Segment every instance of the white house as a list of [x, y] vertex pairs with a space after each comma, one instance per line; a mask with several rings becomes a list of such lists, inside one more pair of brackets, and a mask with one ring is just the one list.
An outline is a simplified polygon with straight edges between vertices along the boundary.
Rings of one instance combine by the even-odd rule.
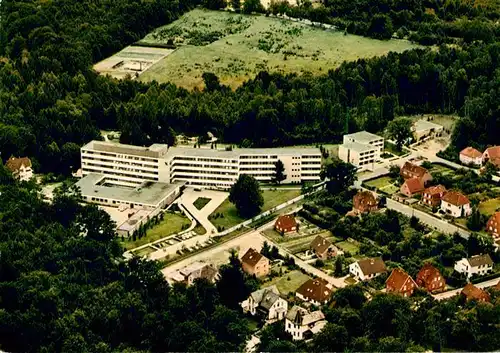
[[463, 258], [455, 263], [454, 268], [457, 272], [466, 274], [468, 279], [473, 275], [484, 275], [491, 271], [493, 267], [493, 262], [488, 253], [484, 255], [477, 255], [470, 258]]
[[20, 181], [29, 181], [33, 177], [32, 164], [30, 159], [26, 157], [19, 158], [11, 157], [6, 163], [5, 165], [8, 170], [10, 170], [14, 178]]
[[463, 164], [468, 165], [472, 164], [477, 166], [481, 166], [482, 162], [483, 153], [472, 147], [466, 147], [466, 148], [462, 150], [459, 154], [459, 159]]
[[253, 315], [255, 315], [259, 312], [263, 313], [267, 321], [272, 321], [281, 320], [285, 318], [288, 308], [288, 302], [284, 299], [280, 297], [279, 289], [274, 285], [252, 292], [246, 300], [241, 303], [244, 312], [248, 312]]
[[368, 280], [374, 278], [387, 271], [386, 266], [384, 262], [381, 258], [367, 258], [369, 259], [364, 259], [356, 262], [349, 265], [349, 273], [354, 277], [362, 281]]
[[443, 132], [443, 126], [433, 123], [429, 121], [420, 119], [413, 124], [411, 128], [415, 141], [420, 141], [432, 136], [439, 135]]
[[365, 131], [361, 131], [353, 134], [344, 135], [343, 140], [343, 144], [339, 146], [339, 158], [344, 161], [352, 164], [362, 170], [370, 170], [374, 169], [375, 163], [380, 160], [384, 147], [384, 140], [383, 138]]
[[310, 312], [302, 307], [294, 305], [286, 315], [285, 324], [285, 331], [291, 335], [293, 340], [301, 340], [311, 338], [315, 334], [321, 331], [327, 322], [323, 313], [319, 311]]
[[441, 204], [440, 208], [446, 213], [456, 218], [469, 216], [472, 212], [472, 210], [469, 199], [461, 193], [456, 191], [450, 191], [445, 193], [441, 200]]

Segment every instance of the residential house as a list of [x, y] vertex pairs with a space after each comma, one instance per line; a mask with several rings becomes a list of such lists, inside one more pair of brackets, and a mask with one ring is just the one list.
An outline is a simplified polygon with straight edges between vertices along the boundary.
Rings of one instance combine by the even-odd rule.
[[275, 285], [266, 287], [253, 292], [250, 295], [245, 301], [241, 303], [244, 312], [248, 312], [252, 315], [256, 315], [258, 313], [262, 313], [267, 321], [272, 321], [281, 320], [285, 318], [288, 308], [288, 302], [280, 296], [280, 292]]
[[469, 216], [473, 212], [468, 197], [457, 191], [449, 191], [444, 194], [441, 200], [441, 204], [440, 208], [446, 213], [456, 218]]
[[438, 136], [443, 132], [443, 126], [433, 123], [429, 121], [420, 119], [413, 124], [411, 129], [413, 133], [414, 140], [418, 142], [419, 141], [424, 140], [429, 137]]
[[197, 261], [175, 272], [169, 277], [174, 282], [184, 283], [188, 285], [192, 285], [196, 279], [201, 278], [205, 279], [211, 283], [215, 282], [218, 275], [217, 269], [211, 264]]
[[33, 177], [32, 164], [30, 159], [26, 157], [16, 158], [17, 157], [12, 157], [6, 162], [5, 166], [12, 174], [14, 178], [20, 181], [29, 181]]
[[438, 185], [436, 186], [432, 186], [424, 190], [422, 196], [422, 203], [430, 207], [439, 207], [441, 203], [442, 198], [446, 192], [446, 188], [442, 185]]
[[400, 294], [405, 297], [409, 297], [413, 294], [414, 290], [418, 287], [414, 280], [403, 270], [399, 268], [395, 268], [392, 272], [386, 282], [386, 291], [389, 293], [395, 293]]
[[279, 216], [275, 223], [275, 230], [279, 232], [280, 233], [286, 233], [299, 230], [298, 229], [298, 224], [293, 215], [283, 215]]
[[319, 235], [310, 243], [310, 248], [315, 254], [318, 258], [324, 260], [337, 255], [338, 249], [328, 240]]
[[472, 147], [466, 147], [466, 148], [462, 150], [459, 154], [459, 159], [463, 164], [467, 165], [471, 165], [481, 166], [482, 162], [483, 153]]
[[475, 300], [481, 302], [490, 302], [490, 296], [486, 291], [475, 286], [471, 283], [469, 283], [462, 289], [461, 293], [466, 299], [466, 301]]
[[482, 161], [483, 165], [484, 165], [488, 162], [492, 163], [494, 165], [498, 168], [500, 168], [500, 146], [495, 146], [488, 148], [483, 152]]
[[332, 294], [331, 287], [328, 282], [323, 279], [319, 278], [315, 279], [310, 279], [303, 284], [297, 289], [296, 293], [297, 297], [305, 301], [310, 302], [315, 305], [319, 306], [327, 303], [330, 298]]
[[454, 268], [457, 272], [466, 274], [467, 278], [471, 278], [473, 275], [477, 275], [481, 276], [486, 274], [493, 269], [493, 262], [489, 254], [485, 254], [483, 255], [477, 255], [470, 258], [463, 258], [455, 263]]
[[353, 211], [360, 213], [365, 213], [377, 210], [378, 208], [378, 203], [373, 193], [369, 191], [366, 190], [362, 191], [358, 191], [356, 195], [353, 198]]
[[444, 291], [446, 287], [445, 279], [444, 278], [438, 269], [433, 266], [429, 263], [426, 263], [421, 269], [418, 273], [416, 277], [416, 282], [418, 286], [426, 289], [427, 291], [432, 293]]
[[299, 340], [308, 339], [322, 330], [327, 322], [324, 315], [320, 310], [311, 312], [299, 306], [295, 305], [289, 311], [286, 316], [285, 323], [285, 331], [291, 335], [293, 340]]
[[494, 238], [500, 238], [500, 212], [497, 211], [490, 217], [486, 225], [486, 231], [491, 234]]
[[419, 178], [425, 186], [431, 179], [432, 181], [432, 176], [427, 170], [427, 169], [421, 166], [408, 162], [407, 162], [401, 167], [400, 172], [401, 176], [406, 180], [406, 179], [415, 178]]
[[424, 184], [420, 178], [414, 177], [412, 178], [406, 179], [402, 185], [401, 184], [400, 190], [401, 194], [402, 194], [408, 197], [412, 197], [423, 192], [425, 188]]
[[270, 271], [270, 267], [269, 260], [264, 256], [252, 248], [250, 248], [241, 259], [242, 267], [245, 272], [251, 275], [255, 275], [257, 277], [262, 277], [267, 275]]
[[349, 265], [349, 271], [352, 276], [362, 281], [369, 280], [378, 276], [383, 273], [387, 272], [386, 266], [382, 258], [369, 258], [360, 260]]

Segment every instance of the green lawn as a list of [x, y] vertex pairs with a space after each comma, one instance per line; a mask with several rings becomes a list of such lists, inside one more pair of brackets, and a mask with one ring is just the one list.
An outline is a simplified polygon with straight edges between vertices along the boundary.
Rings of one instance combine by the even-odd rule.
[[387, 187], [393, 184], [393, 179], [387, 176], [383, 176], [375, 179], [370, 180], [364, 183], [368, 186], [373, 187], [374, 187], [378, 189], [383, 189], [381, 188]]
[[137, 247], [154, 241], [162, 238], [179, 232], [185, 227], [190, 225], [191, 221], [186, 217], [182, 215], [166, 212], [164, 215], [164, 219], [157, 225], [147, 231], [146, 236], [140, 239], [133, 241], [130, 236], [130, 240], [125, 240], [123, 245], [124, 245], [126, 249], [132, 249]]
[[207, 204], [212, 200], [210, 198], [200, 197], [194, 201], [193, 205], [199, 210], [200, 210]]
[[[210, 216], [210, 220], [215, 227], [223, 227], [226, 229], [245, 221], [245, 219], [239, 216], [235, 207], [227, 198]], [[264, 204], [261, 211], [266, 211], [300, 195], [302, 191], [296, 190], [276, 189], [278, 190], [263, 190]], [[213, 218], [214, 214], [222, 214], [224, 217]]]
[[221, 83], [234, 89], [263, 70], [268, 72], [326, 74], [328, 70], [337, 68], [342, 62], [383, 55], [393, 52], [399, 52], [419, 47], [409, 42], [401, 40], [376, 40], [350, 34], [344, 35], [343, 31], [324, 30], [303, 24], [285, 20], [258, 15], [248, 16], [229, 12], [195, 9], [185, 14], [177, 20], [148, 34], [141, 42], [155, 44], [173, 40], [178, 47], [175, 51], [155, 64], [140, 76], [141, 81], [156, 80], [161, 83], [168, 82], [190, 89], [203, 87], [202, 73], [211, 71], [220, 78]]
[[135, 255], [139, 257], [142, 257], [147, 255], [155, 251], [154, 249], [150, 247], [145, 247], [147, 248], [144, 248], [134, 252], [134, 256]]
[[435, 173], [441, 173], [444, 175], [448, 174], [456, 172], [455, 171], [455, 170], [446, 166], [442, 164], [436, 163], [432, 163], [432, 167], [429, 172], [432, 174]]
[[490, 199], [479, 204], [479, 211], [483, 214], [489, 216], [490, 216], [499, 209], [500, 209], [500, 198], [496, 198], [494, 199]]
[[335, 246], [336, 246], [344, 251], [348, 252], [352, 255], [357, 254], [359, 251], [359, 247], [354, 243], [346, 241], [341, 241], [343, 242], [336, 243]]
[[276, 285], [281, 294], [286, 295], [291, 292], [295, 292], [303, 283], [307, 281], [310, 277], [298, 270], [295, 270], [290, 272], [283, 275], [284, 276], [274, 278], [269, 282], [264, 283], [261, 287], [266, 287], [272, 285]]
[[397, 156], [400, 156], [405, 154], [408, 152], [404, 147], [400, 150], [398, 150], [396, 145], [390, 142], [386, 141], [385, 140], [384, 150], [389, 153], [391, 153]]

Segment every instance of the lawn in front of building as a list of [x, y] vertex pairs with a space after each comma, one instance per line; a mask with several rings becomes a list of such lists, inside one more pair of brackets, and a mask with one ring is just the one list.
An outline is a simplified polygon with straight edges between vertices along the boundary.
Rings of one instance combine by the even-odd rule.
[[278, 289], [282, 295], [286, 295], [291, 292], [294, 292], [304, 283], [311, 278], [310, 277], [298, 270], [293, 270], [293, 271], [286, 273], [280, 277], [273, 278], [270, 282], [267, 282], [262, 285], [262, 287], [268, 287], [266, 286], [276, 285]]
[[346, 252], [348, 252], [352, 255], [354, 255], [358, 253], [359, 251], [359, 246], [355, 243], [347, 241], [343, 241], [335, 244], [337, 247]]
[[487, 216], [490, 216], [495, 212], [500, 209], [500, 198], [494, 198], [486, 201], [481, 202], [478, 207], [479, 207], [479, 211], [483, 214]]
[[194, 201], [193, 204], [198, 210], [201, 210], [207, 204], [212, 200], [209, 198], [204, 197], [200, 197]]

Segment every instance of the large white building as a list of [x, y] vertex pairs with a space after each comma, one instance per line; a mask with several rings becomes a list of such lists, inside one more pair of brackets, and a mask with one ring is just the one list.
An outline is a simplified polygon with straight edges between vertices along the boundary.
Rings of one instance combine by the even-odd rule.
[[339, 146], [339, 158], [344, 161], [352, 164], [362, 170], [373, 170], [375, 163], [381, 159], [381, 154], [383, 153], [384, 145], [384, 138], [374, 134], [365, 131], [361, 131], [356, 133], [345, 135], [343, 137], [343, 144]]
[[477, 255], [470, 258], [463, 258], [455, 263], [454, 268], [455, 271], [466, 274], [468, 279], [474, 275], [478, 275], [480, 276], [485, 275], [493, 269], [493, 262], [488, 253], [483, 255]]
[[195, 187], [220, 188], [229, 189], [241, 174], [253, 175], [260, 182], [271, 182], [275, 173], [275, 163], [279, 160], [284, 164], [285, 183], [299, 183], [307, 181], [320, 181], [321, 153], [318, 148], [280, 148], [258, 149], [234, 149], [229, 151], [203, 148], [175, 147], [168, 148], [167, 145], [155, 144], [149, 147], [141, 147], [97, 141], [93, 141], [82, 147], [81, 151], [83, 176], [92, 173], [101, 173], [106, 174], [108, 181], [125, 186], [132, 186], [139, 185], [145, 181], [156, 181], [169, 183], [182, 182]]

